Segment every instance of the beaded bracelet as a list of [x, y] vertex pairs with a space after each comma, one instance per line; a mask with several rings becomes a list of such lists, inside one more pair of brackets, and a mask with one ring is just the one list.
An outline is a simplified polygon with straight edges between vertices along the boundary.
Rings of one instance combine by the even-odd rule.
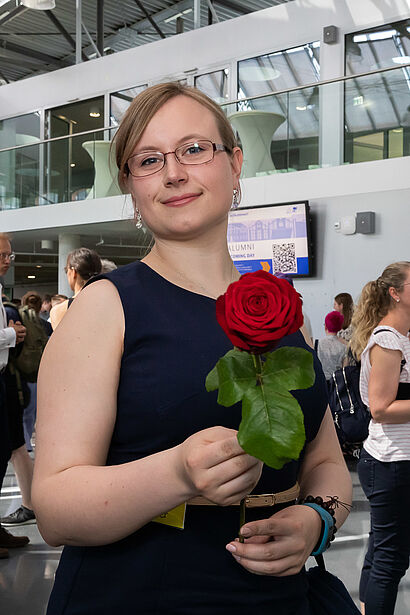
[[310, 507], [315, 509], [321, 517], [322, 523], [321, 533], [318, 541], [313, 550], [311, 555], [316, 556], [321, 555], [330, 545], [331, 541], [333, 541], [337, 530], [334, 518], [336, 508], [340, 505], [349, 510], [350, 505], [340, 501], [338, 496], [326, 496], [330, 499], [325, 501], [321, 496], [315, 496], [309, 495], [304, 498], [299, 500], [298, 504], [310, 506]]

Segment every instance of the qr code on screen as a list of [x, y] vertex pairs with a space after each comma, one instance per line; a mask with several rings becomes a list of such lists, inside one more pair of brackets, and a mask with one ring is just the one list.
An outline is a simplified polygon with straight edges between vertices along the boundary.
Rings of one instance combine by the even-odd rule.
[[275, 244], [272, 246], [273, 256], [273, 266], [274, 272], [279, 272], [287, 274], [297, 273], [297, 267], [295, 249], [295, 243], [284, 243], [282, 244]]

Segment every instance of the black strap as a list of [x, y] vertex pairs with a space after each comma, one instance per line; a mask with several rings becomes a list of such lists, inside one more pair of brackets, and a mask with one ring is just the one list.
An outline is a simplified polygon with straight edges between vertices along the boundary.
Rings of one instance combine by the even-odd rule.
[[74, 300], [74, 297], [70, 297], [68, 300], [67, 309], [68, 310]]
[[317, 352], [318, 350], [318, 345], [319, 339], [315, 339], [314, 346], [315, 351]]

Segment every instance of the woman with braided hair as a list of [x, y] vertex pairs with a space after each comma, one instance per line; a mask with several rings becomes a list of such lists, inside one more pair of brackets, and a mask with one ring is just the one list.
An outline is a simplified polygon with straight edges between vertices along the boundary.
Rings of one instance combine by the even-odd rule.
[[360, 585], [360, 599], [366, 615], [393, 615], [399, 583], [409, 566], [410, 543], [409, 521], [410, 491], [410, 344], [409, 336], [410, 322], [410, 261], [404, 261], [390, 264], [377, 280], [369, 282], [364, 287], [353, 317], [353, 336], [350, 345], [353, 354], [361, 363], [360, 390], [363, 401], [369, 408], [371, 415], [368, 437], [365, 441], [358, 467], [360, 481], [370, 504], [371, 524], [368, 549], [362, 571]]

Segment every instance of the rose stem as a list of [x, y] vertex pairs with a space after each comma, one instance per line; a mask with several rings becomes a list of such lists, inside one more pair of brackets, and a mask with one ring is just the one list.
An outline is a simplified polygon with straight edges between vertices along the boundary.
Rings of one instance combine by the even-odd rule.
[[[251, 354], [255, 369], [257, 381], [260, 386], [262, 383], [262, 371], [263, 367], [260, 355]], [[246, 498], [241, 500], [240, 507], [240, 528], [245, 524], [246, 506]], [[244, 537], [239, 534], [239, 542], [242, 543], [244, 542]]]
[[[240, 523], [239, 521], [240, 528], [244, 525], [245, 521], [246, 503], [246, 498], [243, 498], [240, 503]], [[244, 537], [239, 534], [239, 541], [240, 543], [244, 543]]]
[[262, 384], [262, 370], [263, 368], [261, 359], [260, 355], [251, 354], [252, 357], [256, 373], [257, 381], [259, 384]]

